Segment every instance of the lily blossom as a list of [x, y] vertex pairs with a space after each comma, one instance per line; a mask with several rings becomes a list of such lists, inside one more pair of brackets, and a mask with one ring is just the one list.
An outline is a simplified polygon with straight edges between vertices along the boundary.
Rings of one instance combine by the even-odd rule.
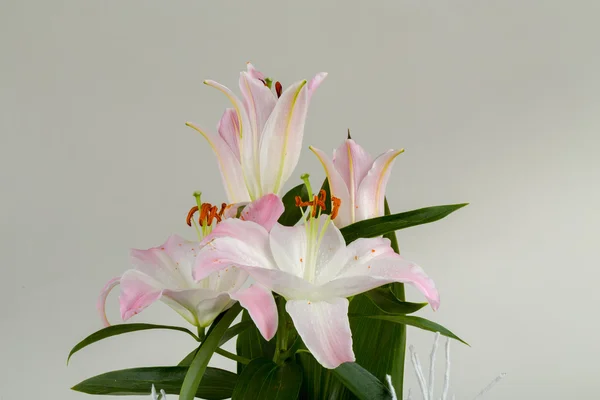
[[310, 217], [305, 223], [291, 227], [275, 224], [270, 232], [254, 222], [233, 219], [222, 222], [216, 229], [227, 231], [227, 235], [223, 235], [213, 238], [199, 251], [194, 269], [194, 278], [201, 280], [217, 271], [229, 269], [233, 265], [246, 271], [259, 283], [287, 299], [286, 309], [303, 341], [319, 363], [327, 368], [335, 368], [342, 363], [355, 361], [348, 317], [348, 297], [356, 295], [391, 282], [399, 282], [412, 284], [425, 295], [435, 310], [439, 305], [439, 296], [433, 282], [420, 267], [396, 254], [391, 247], [388, 239], [380, 238], [358, 239], [347, 246], [339, 229], [332, 223], [329, 215]]
[[[248, 272], [235, 268], [227, 268], [208, 275], [199, 281], [193, 280], [192, 271], [196, 257], [202, 246], [201, 242], [185, 240], [174, 234], [163, 245], [145, 250], [131, 250], [131, 258], [134, 268], [125, 272], [122, 276], [109, 281], [103, 290], [98, 301], [98, 309], [105, 326], [109, 326], [105, 311], [105, 302], [110, 291], [120, 283], [120, 310], [122, 319], [127, 320], [158, 300], [167, 304], [193, 325], [206, 328], [222, 312], [228, 309], [237, 301], [247, 310], [264, 337], [269, 341], [274, 335], [277, 328], [277, 310], [271, 291], [257, 284], [247, 287]], [[267, 195], [245, 207], [241, 214], [243, 218], [267, 230], [273, 226], [283, 211], [281, 201], [276, 195]]]
[[384, 207], [385, 191], [395, 158], [405, 150], [389, 150], [373, 160], [369, 153], [353, 140], [349, 138], [335, 150], [331, 159], [322, 151], [311, 146], [310, 148], [323, 165], [329, 182], [331, 195], [341, 199], [341, 205], [338, 216], [335, 220], [336, 225], [341, 228], [359, 221], [384, 215]]
[[239, 85], [242, 95], [241, 100], [228, 88], [212, 80], [206, 80], [204, 83], [224, 93], [234, 107], [226, 109], [218, 125], [218, 134], [210, 133], [189, 122], [187, 124], [204, 136], [217, 156], [224, 185], [229, 201], [235, 203], [255, 200], [269, 193], [279, 194], [283, 186], [297, 165], [301, 149], [309, 101], [314, 92], [326, 77], [327, 73], [318, 73], [309, 83], [305, 80], [295, 83], [283, 91], [279, 82], [276, 83], [276, 94], [270, 88], [270, 81], [248, 62], [246, 71], [240, 74]]

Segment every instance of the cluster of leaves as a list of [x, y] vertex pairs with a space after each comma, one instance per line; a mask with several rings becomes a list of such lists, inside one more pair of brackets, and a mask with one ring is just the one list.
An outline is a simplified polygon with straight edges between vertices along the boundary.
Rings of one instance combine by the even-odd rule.
[[[152, 384], [170, 394], [178, 394], [181, 400], [191, 400], [196, 397], [211, 400], [231, 398], [235, 400], [346, 399], [377, 400], [392, 399], [392, 393], [382, 381], [389, 372], [392, 376], [396, 391], [401, 395], [407, 325], [430, 331], [464, 342], [449, 330], [429, 320], [410, 315], [424, 307], [428, 303], [413, 303], [405, 301], [403, 284], [386, 285], [355, 297], [351, 301], [349, 314], [357, 362], [343, 364], [332, 371], [320, 366], [305, 347], [293, 328], [293, 324], [285, 312], [280, 313], [280, 325], [284, 326], [271, 341], [265, 341], [244, 310], [240, 323], [231, 325], [242, 310], [238, 303], [217, 317], [206, 334], [201, 337], [183, 327], [134, 323], [110, 326], [94, 333], [76, 345], [69, 354], [69, 358], [83, 348], [106, 338], [140, 330], [161, 329], [186, 333], [199, 344], [176, 366], [145, 367], [113, 371], [87, 379], [71, 389], [90, 394], [132, 395], [149, 394]], [[386, 216], [363, 221], [344, 227], [341, 231], [347, 243], [362, 237], [373, 237], [384, 235], [392, 240], [392, 247], [398, 251], [395, 235], [396, 230], [436, 221], [465, 206], [466, 204], [436, 206], [390, 215], [386, 205]], [[301, 217], [301, 212], [295, 205], [295, 196], [308, 197], [305, 185], [298, 185], [283, 197], [285, 211], [278, 222], [289, 226], [295, 224]], [[208, 363], [215, 352], [226, 355], [238, 361], [237, 373], [209, 367]], [[236, 355], [227, 352], [220, 347], [237, 336]], [[277, 296], [279, 309], [283, 309], [285, 300]], [[327, 180], [323, 186], [329, 196]]]

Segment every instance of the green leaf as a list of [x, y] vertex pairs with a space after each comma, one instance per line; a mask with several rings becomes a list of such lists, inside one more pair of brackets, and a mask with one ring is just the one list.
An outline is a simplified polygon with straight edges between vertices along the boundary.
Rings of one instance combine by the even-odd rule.
[[303, 183], [293, 188], [284, 195], [282, 199], [285, 208], [284, 212], [280, 217], [278, 221], [281, 224], [285, 226], [293, 226], [299, 221], [302, 216], [302, 212], [300, 208], [296, 206], [295, 200], [296, 196], [300, 196], [304, 200], [308, 200], [308, 193], [305, 185]]
[[375, 237], [389, 233], [397, 230], [432, 222], [442, 219], [453, 212], [469, 204], [464, 202], [463, 204], [445, 205], [424, 208], [407, 212], [401, 213], [360, 221], [342, 228], [341, 231], [347, 244], [359, 238], [368, 238]]
[[195, 356], [199, 349], [199, 347], [187, 354], [185, 358], [180, 361], [177, 366], [182, 366], [189, 367], [195, 357]]
[[[88, 394], [103, 395], [149, 395], [153, 383], [157, 389], [163, 389], [168, 394], [179, 394], [187, 369], [186, 367], [144, 367], [113, 371], [89, 378], [74, 386], [72, 390]], [[237, 381], [238, 376], [228, 371], [210, 367], [206, 369], [195, 395], [200, 398], [212, 400], [226, 399], [231, 397]]]
[[205, 339], [202, 343], [189, 367], [181, 388], [180, 396], [180, 400], [193, 400], [211, 358], [223, 336], [233, 321], [242, 309], [239, 303], [235, 303], [231, 308], [218, 316], [214, 321], [209, 330]]
[[268, 359], [262, 358], [257, 358], [245, 367], [238, 379], [237, 383], [233, 391], [232, 400], [252, 400], [256, 399], [267, 400], [292, 400], [297, 399], [302, 382], [302, 370], [300, 366], [292, 362], [286, 363], [280, 366]]
[[355, 395], [362, 400], [391, 400], [393, 397], [391, 392], [387, 386], [385, 385], [368, 371], [356, 363], [344, 363], [332, 371], [340, 381]]
[[73, 354], [86, 347], [94, 343], [109, 337], [131, 332], [154, 329], [160, 329], [173, 330], [187, 333], [196, 340], [198, 340], [197, 336], [187, 329], [181, 327], [162, 325], [157, 325], [141, 323], [134, 323], [130, 324], [125, 324], [113, 325], [100, 330], [90, 335], [73, 347], [68, 357], [67, 361], [67, 365]]
[[[239, 334], [236, 344], [236, 353], [239, 355], [251, 360], [262, 357], [269, 359], [273, 359], [276, 346], [276, 339], [274, 338], [269, 341], [265, 340], [258, 329], [253, 323], [247, 311], [245, 309], [242, 315], [242, 322], [246, 322], [252, 324], [249, 328]], [[240, 373], [245, 366], [242, 364], [238, 363], [237, 373]]]
[[400, 324], [412, 326], [425, 330], [433, 332], [438, 332], [442, 335], [459, 341], [469, 346], [469, 344], [457, 336], [448, 329], [436, 323], [421, 317], [402, 315], [361, 315], [351, 314], [348, 316], [352, 319], [360, 319], [364, 318], [380, 320]]
[[413, 303], [399, 300], [392, 292], [390, 286], [386, 285], [372, 290], [364, 294], [382, 311], [389, 314], [409, 314], [418, 311], [424, 307], [429, 303]]
[[221, 339], [219, 343], [219, 347], [223, 345], [234, 337], [240, 334], [248, 329], [254, 325], [252, 321], [243, 321], [229, 328], [225, 333]]

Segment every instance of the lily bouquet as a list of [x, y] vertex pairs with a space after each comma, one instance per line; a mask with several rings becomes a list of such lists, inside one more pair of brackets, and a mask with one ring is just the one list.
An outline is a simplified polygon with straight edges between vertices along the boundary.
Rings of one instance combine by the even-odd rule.
[[[401, 213], [390, 213], [384, 194], [394, 161], [404, 150], [389, 150], [374, 158], [349, 137], [329, 156], [317, 148], [309, 147], [325, 170], [325, 178], [315, 187], [305, 173], [300, 184], [285, 193], [283, 187], [293, 174], [303, 146], [304, 127], [310, 100], [327, 75], [321, 72], [310, 80], [298, 81], [285, 89], [249, 64], [239, 79], [241, 98], [221, 84], [209, 80], [204, 83], [223, 93], [231, 104], [217, 124], [217, 135], [190, 123], [186, 124], [203, 135], [216, 155], [228, 201], [218, 206], [206, 201], [206, 195], [198, 192], [185, 220], [197, 237], [190, 241], [174, 234], [158, 247], [131, 251], [132, 268], [107, 282], [98, 299], [98, 309], [105, 328], [90, 335], [73, 348], [68, 358], [83, 348], [108, 337], [144, 330], [159, 329], [182, 332], [192, 338], [189, 354], [176, 366], [143, 367], [110, 372], [87, 379], [72, 388], [88, 394], [156, 394], [152, 385], [163, 394], [177, 394], [181, 400], [203, 399], [385, 399], [402, 398], [407, 326], [435, 332], [462, 342], [451, 330], [413, 314], [428, 304], [435, 310], [440, 306], [440, 297], [433, 281], [419, 265], [400, 256], [394, 231], [439, 220], [466, 205], [458, 204], [429, 207]], [[110, 324], [105, 313], [106, 296], [118, 286], [121, 318], [126, 321], [158, 300], [165, 303], [187, 320], [187, 327], [140, 323]], [[237, 362], [236, 373], [208, 366], [214, 352]], [[428, 302], [407, 302], [403, 285], [414, 285]], [[223, 344], [236, 338], [236, 354], [222, 348]]]

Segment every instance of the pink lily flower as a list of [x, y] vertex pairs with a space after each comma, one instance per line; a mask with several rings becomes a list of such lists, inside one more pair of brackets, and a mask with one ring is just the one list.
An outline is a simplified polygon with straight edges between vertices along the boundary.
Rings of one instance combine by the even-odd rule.
[[235, 203], [255, 200], [269, 193], [279, 194], [283, 186], [292, 173], [297, 164], [301, 149], [309, 101], [314, 92], [328, 74], [319, 72], [309, 83], [305, 80], [295, 83], [282, 92], [281, 84], [276, 83], [277, 95], [266, 85], [266, 78], [248, 62], [246, 71], [240, 74], [239, 85], [242, 95], [242, 101], [228, 88], [212, 80], [206, 80], [204, 83], [219, 90], [227, 96], [233, 106], [225, 111], [218, 125], [218, 135], [203, 130], [191, 123], [186, 123], [204, 136], [217, 156], [225, 189], [230, 203]]
[[255, 222], [231, 219], [223, 222], [214, 230], [228, 233], [211, 239], [198, 253], [194, 270], [194, 277], [201, 280], [215, 272], [230, 268], [234, 265], [248, 272], [255, 281], [281, 295], [287, 300], [286, 309], [303, 341], [319, 363], [327, 368], [336, 368], [342, 363], [355, 361], [348, 317], [348, 297], [356, 295], [391, 282], [410, 283], [423, 293], [435, 310], [439, 305], [439, 295], [433, 282], [420, 267], [396, 254], [390, 246], [389, 240], [382, 238], [358, 239], [347, 246], [340, 231], [332, 222], [328, 214], [310, 218], [303, 224], [288, 228], [276, 223], [270, 232]]
[[349, 137], [333, 152], [333, 160], [326, 156], [324, 152], [311, 146], [310, 148], [319, 159], [325, 170], [329, 182], [331, 195], [341, 199], [341, 205], [338, 216], [334, 221], [337, 226], [341, 228], [359, 221], [384, 215], [384, 207], [385, 191], [395, 158], [405, 150], [389, 150], [373, 160], [369, 153]]
[[[271, 291], [258, 284], [247, 286], [248, 273], [238, 268], [227, 268], [206, 276], [200, 281], [194, 280], [192, 272], [196, 257], [202, 246], [202, 242], [185, 240], [174, 234], [163, 245], [146, 250], [131, 250], [131, 258], [134, 268], [125, 272], [122, 276], [109, 281], [102, 291], [98, 303], [98, 309], [105, 326], [110, 326], [105, 313], [105, 305], [108, 294], [114, 287], [120, 284], [120, 310], [122, 319], [127, 320], [158, 300], [164, 302], [176, 311], [191, 324], [200, 327], [207, 327], [222, 312], [229, 308], [237, 301], [247, 310], [265, 339], [270, 340], [276, 332], [278, 319], [276, 306]], [[270, 230], [283, 211], [283, 206], [277, 195], [267, 195], [247, 206], [242, 212], [242, 218], [266, 230]]]

